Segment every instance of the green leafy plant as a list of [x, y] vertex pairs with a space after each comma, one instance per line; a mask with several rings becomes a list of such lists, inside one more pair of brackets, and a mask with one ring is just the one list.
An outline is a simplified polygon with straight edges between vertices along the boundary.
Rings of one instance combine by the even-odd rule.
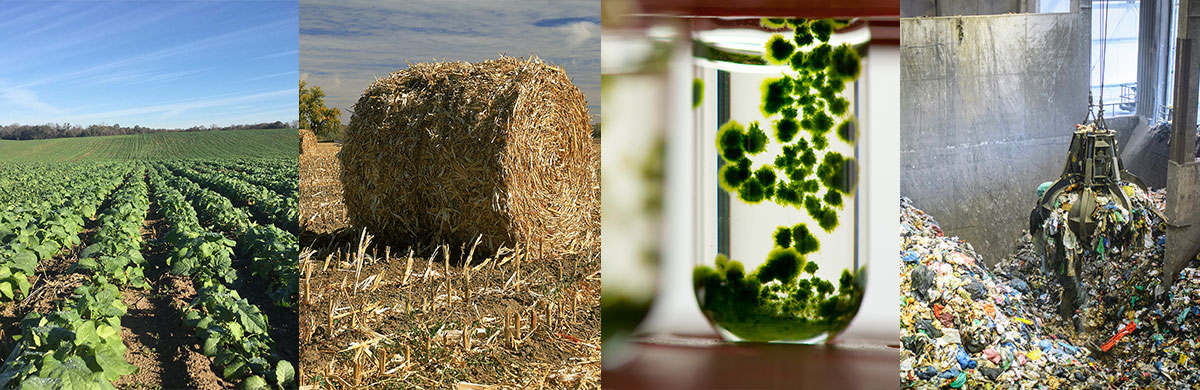
[[[199, 292], [184, 315], [184, 323], [193, 330], [202, 343], [202, 352], [214, 357], [213, 370], [229, 381], [241, 382], [241, 387], [249, 389], [283, 387], [294, 381], [295, 371], [291, 363], [278, 357], [274, 352], [274, 342], [270, 336], [266, 317], [254, 306], [228, 287], [239, 282], [230, 262], [236, 242], [219, 233], [205, 230], [198, 221], [196, 212], [176, 187], [189, 191], [196, 204], [206, 206], [228, 200], [198, 187], [184, 178], [170, 182], [163, 178], [169, 171], [161, 167], [151, 178], [161, 211], [172, 227], [163, 239], [172, 247], [168, 261], [174, 274], [191, 275]], [[261, 226], [248, 222], [244, 229], [236, 232], [242, 251], [252, 256], [251, 271], [270, 280], [267, 292], [278, 303], [281, 299], [290, 306], [290, 295], [294, 295], [298, 280], [289, 285], [280, 283], [280, 277], [287, 273], [289, 263], [294, 271], [298, 245], [292, 235], [271, 225]], [[219, 227], [213, 217], [213, 227]]]
[[128, 308], [121, 302], [118, 288], [101, 276], [76, 289], [74, 301], [63, 309], [45, 316], [35, 312], [22, 319], [22, 334], [14, 337], [19, 343], [0, 370], [0, 388], [18, 383], [21, 389], [63, 388], [80, 389], [113, 389], [111, 382], [124, 375], [135, 373], [138, 369], [124, 360], [125, 347], [120, 336], [120, 319]]
[[262, 277], [269, 282], [266, 289], [267, 294], [279, 307], [291, 307], [298, 293], [299, 285], [299, 275], [297, 258], [299, 254], [299, 246], [295, 236], [272, 225], [252, 227], [243, 237], [243, 252], [253, 258], [250, 267], [252, 274]]
[[183, 322], [194, 330], [201, 341], [203, 354], [215, 357], [213, 362], [214, 370], [227, 380], [236, 381], [244, 380], [243, 387], [254, 387], [263, 383], [282, 388], [295, 380], [295, 371], [291, 363], [280, 358], [272, 352], [274, 343], [269, 334], [267, 321], [258, 308], [239, 296], [237, 292], [218, 284], [201, 290], [191, 304]]

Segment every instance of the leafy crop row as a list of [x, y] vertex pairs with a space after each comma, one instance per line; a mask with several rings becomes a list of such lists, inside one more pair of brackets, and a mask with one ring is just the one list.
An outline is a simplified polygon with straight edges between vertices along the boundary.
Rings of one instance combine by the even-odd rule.
[[265, 187], [282, 196], [298, 197], [299, 190], [297, 162], [286, 160], [263, 160], [261, 161], [236, 161], [224, 163], [218, 162], [209, 162], [204, 165], [210, 168], [224, 172], [233, 177], [247, 182]]
[[184, 177], [174, 176], [169, 179], [172, 187], [181, 189], [197, 208], [197, 214], [202, 218], [208, 220], [215, 229], [228, 233], [237, 238], [238, 253], [252, 259], [250, 269], [252, 273], [268, 281], [266, 292], [278, 306], [291, 307], [298, 292], [298, 266], [296, 261], [299, 247], [295, 235], [271, 225], [258, 225], [250, 222], [244, 211], [232, 207], [228, 199], [212, 191], [202, 187]]
[[237, 292], [220, 284], [199, 290], [184, 319], [184, 323], [194, 329], [198, 337], [203, 340], [203, 354], [215, 357], [214, 366], [222, 368], [218, 371], [225, 379], [233, 381], [243, 380], [242, 388], [250, 389], [263, 388], [269, 385], [284, 386], [296, 379], [294, 366], [286, 360], [280, 358], [273, 352], [274, 342], [269, 334], [267, 320], [258, 308], [239, 296]]
[[[193, 201], [220, 203], [211, 196], [202, 196], [210, 191], [198, 187], [185, 179], [175, 178], [170, 181], [163, 178], [167, 169], [161, 169], [151, 176], [160, 210], [170, 226], [165, 238], [172, 248], [169, 261], [173, 273], [192, 276], [198, 292], [184, 316], [184, 323], [192, 329], [203, 345], [202, 352], [215, 358], [213, 362], [214, 370], [229, 381], [241, 381], [242, 388], [282, 387], [294, 380], [295, 374], [292, 364], [275, 353], [266, 317], [253, 305], [228, 287], [238, 285], [236, 273], [231, 266], [234, 241], [225, 238], [221, 233], [207, 231], [200, 224], [195, 210], [177, 188], [183, 188], [193, 194]], [[258, 232], [262, 227], [248, 223], [248, 233]], [[206, 204], [202, 209], [216, 210]], [[210, 215], [210, 220], [218, 219]], [[225, 219], [240, 220], [235, 217]]]
[[106, 195], [120, 183], [121, 176], [110, 171], [103, 171], [99, 174], [91, 175], [91, 180], [63, 180], [78, 170], [62, 170], [67, 175], [49, 175], [33, 170], [16, 170], [4, 174], [4, 182], [23, 183], [25, 187], [10, 187], [7, 194], [11, 196], [26, 195], [21, 201], [0, 206], [0, 301], [11, 300], [28, 294], [30, 286], [29, 279], [39, 261], [52, 257], [63, 249], [72, 247], [81, 243], [78, 235], [83, 229], [85, 220], [93, 217]]
[[160, 212], [167, 221], [169, 228], [163, 238], [171, 249], [167, 262], [174, 274], [192, 276], [197, 286], [203, 288], [222, 283], [228, 284], [236, 282], [236, 273], [232, 267], [230, 257], [233, 251], [234, 241], [225, 238], [222, 234], [205, 230], [200, 224], [193, 207], [180, 192], [171, 186], [159, 173], [154, 173], [151, 178]]
[[45, 316], [35, 312], [31, 313], [22, 320], [18, 344], [0, 369], [0, 389], [19, 385], [21, 389], [113, 389], [111, 382], [122, 376], [136, 372], [137, 368], [124, 360], [125, 347], [120, 336], [121, 325], [120, 320], [128, 308], [120, 301], [119, 289], [102, 276], [98, 276], [89, 283], [76, 288], [74, 300], [61, 310]]
[[93, 244], [83, 251], [77, 267], [93, 271], [89, 281], [77, 288], [71, 301], [47, 316], [33, 311], [22, 320], [21, 335], [14, 337], [19, 343], [0, 369], [0, 388], [18, 386], [22, 389], [113, 389], [111, 382], [122, 376], [136, 372], [138, 368], [124, 360], [125, 347], [121, 339], [121, 318], [128, 308], [121, 302], [117, 284], [146, 287], [141, 267], [142, 262], [140, 227], [149, 206], [141, 168], [130, 173], [126, 182], [113, 196], [113, 200], [99, 220], [101, 225]]
[[139, 288], [149, 288], [144, 276], [143, 266], [147, 263], [141, 253], [142, 240], [140, 231], [149, 207], [149, 202], [143, 169], [139, 168], [132, 173], [124, 186], [116, 192], [108, 209], [100, 218], [100, 228], [94, 239], [94, 243], [81, 252], [78, 264], [79, 268], [95, 272], [108, 278], [119, 285], [127, 285]]
[[280, 196], [262, 186], [250, 184], [221, 172], [209, 171], [202, 173], [192, 169], [176, 165], [171, 168], [174, 173], [187, 178], [209, 188], [227, 197], [244, 201], [252, 211], [270, 221], [274, 224], [294, 233], [298, 232], [298, 205], [297, 198]]

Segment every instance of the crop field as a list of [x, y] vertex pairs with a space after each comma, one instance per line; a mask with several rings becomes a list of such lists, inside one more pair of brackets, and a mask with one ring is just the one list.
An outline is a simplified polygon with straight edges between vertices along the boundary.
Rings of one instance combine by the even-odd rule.
[[338, 146], [322, 142], [314, 152], [300, 155], [300, 186], [301, 234], [299, 312], [300, 359], [299, 384], [314, 389], [341, 388], [447, 388], [453, 389], [598, 388], [600, 384], [600, 251], [549, 259], [533, 259], [520, 252], [481, 253], [468, 245], [449, 247], [432, 242], [418, 247], [398, 248], [375, 242], [369, 232], [352, 230], [348, 225], [339, 177]]
[[294, 158], [297, 154], [298, 132], [294, 129], [207, 131], [158, 133], [95, 137], [64, 138], [22, 141], [0, 140], [0, 161], [25, 162], [98, 162], [136, 159], [140, 160], [151, 159], [229, 158]]
[[[0, 295], [0, 388], [140, 389], [171, 388], [264, 388], [295, 387], [297, 372], [298, 222], [295, 130], [161, 134], [0, 143]], [[213, 153], [204, 160], [135, 160], [139, 157], [162, 157]], [[227, 158], [238, 153], [270, 158]], [[13, 162], [33, 160], [58, 162]]]

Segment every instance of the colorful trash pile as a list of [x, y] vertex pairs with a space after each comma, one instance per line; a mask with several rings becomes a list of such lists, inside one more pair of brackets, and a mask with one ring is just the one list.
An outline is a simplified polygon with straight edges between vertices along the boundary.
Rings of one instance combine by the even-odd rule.
[[[1197, 368], [1192, 360], [1200, 354], [1200, 274], [1195, 261], [1182, 271], [1171, 287], [1162, 285], [1162, 264], [1164, 239], [1161, 222], [1148, 208], [1165, 209], [1163, 190], [1145, 193], [1135, 186], [1125, 185], [1124, 189], [1133, 204], [1130, 214], [1133, 228], [1139, 218], [1146, 221], [1149, 234], [1140, 237], [1141, 245], [1130, 245], [1127, 256], [1101, 257], [1099, 248], [1083, 263], [1082, 279], [1086, 296], [1086, 330], [1072, 337], [1096, 352], [1095, 356], [1106, 372], [1105, 377], [1116, 388], [1143, 388], [1200, 389], [1200, 376], [1193, 372]], [[995, 266], [997, 277], [1010, 283], [1028, 282], [1033, 306], [1052, 327], [1069, 332], [1073, 330], [1055, 314], [1061, 288], [1055, 283], [1048, 283], [1048, 276], [1037, 265], [1041, 262], [1027, 234], [1013, 255]]]
[[906, 388], [974, 388], [994, 384], [1010, 384], [1012, 388], [1105, 388], [1105, 380], [1099, 376], [1090, 351], [1045, 328], [1040, 313], [1027, 306], [1027, 286], [1014, 286], [999, 280], [987, 270], [971, 246], [956, 237], [945, 237], [935, 219], [912, 206], [910, 200], [901, 198], [901, 213], [901, 326], [902, 345], [901, 382]]
[[[955, 237], [946, 237], [934, 219], [901, 198], [901, 328], [902, 343], [901, 383], [905, 388], [1078, 389], [1141, 388], [1200, 389], [1200, 379], [1194, 359], [1200, 358], [1200, 260], [1186, 268], [1171, 288], [1161, 286], [1162, 232], [1151, 228], [1149, 247], [1131, 246], [1129, 256], [1111, 256], [1102, 261], [1084, 260], [1083, 276], [1088, 318], [1085, 333], [1077, 334], [1073, 325], [1057, 315], [1061, 288], [1050, 270], [1043, 270], [1041, 257], [1028, 234], [1021, 238], [1013, 254], [988, 271], [969, 244]], [[1134, 208], [1149, 204], [1137, 200]]]

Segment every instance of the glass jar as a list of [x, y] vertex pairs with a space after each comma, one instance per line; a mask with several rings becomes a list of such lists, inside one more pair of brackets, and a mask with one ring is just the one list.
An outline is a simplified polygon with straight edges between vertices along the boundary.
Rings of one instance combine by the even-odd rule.
[[601, 92], [602, 105], [601, 126], [603, 145], [601, 156], [602, 236], [602, 266], [601, 329], [605, 368], [619, 365], [628, 359], [632, 334], [648, 313], [655, 295], [663, 245], [663, 199], [667, 117], [667, 64], [672, 44], [646, 30], [656, 28], [651, 20], [630, 20], [629, 23], [646, 23], [644, 27], [635, 25], [605, 26], [602, 33]]
[[863, 69], [870, 34], [864, 22], [792, 19], [733, 19], [693, 18], [692, 25], [694, 85], [694, 136], [698, 226], [695, 235], [702, 248], [691, 278], [701, 311], [724, 338], [735, 341], [821, 343], [845, 329], [860, 308], [866, 283], [866, 257], [859, 254], [865, 246], [866, 208], [859, 195], [865, 137], [862, 133], [866, 85]]

